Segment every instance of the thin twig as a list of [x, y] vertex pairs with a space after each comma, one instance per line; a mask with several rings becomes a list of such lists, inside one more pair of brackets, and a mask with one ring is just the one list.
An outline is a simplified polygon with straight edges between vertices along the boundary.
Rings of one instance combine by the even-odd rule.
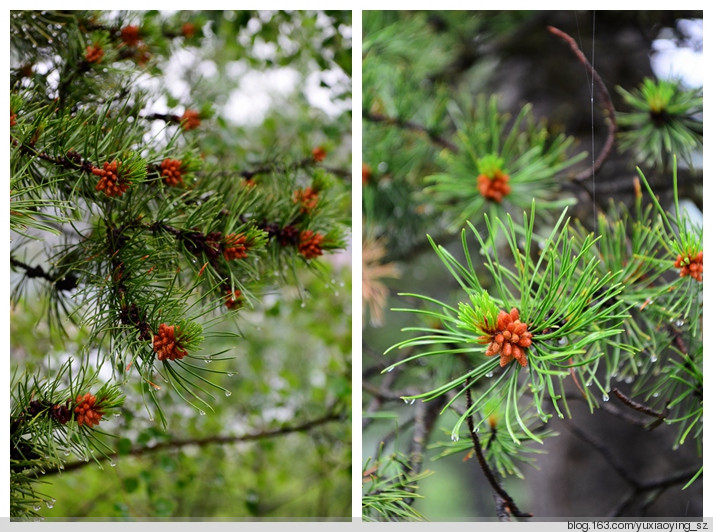
[[[213, 436], [204, 438], [200, 438], [162, 442], [150, 446], [138, 447], [130, 450], [128, 454], [132, 456], [141, 456], [165, 450], [179, 449], [189, 446], [196, 446], [201, 447], [211, 445], [220, 445], [262, 440], [298, 432], [305, 432], [316, 427], [342, 418], [342, 414], [331, 408], [327, 413], [320, 417], [294, 426], [283, 426], [278, 428], [241, 435]], [[65, 465], [61, 471], [66, 472], [84, 467], [92, 462], [79, 461]], [[57, 467], [53, 469], [45, 469], [46, 473], [43, 477], [61, 472]], [[111, 459], [118, 457], [118, 451], [107, 455]]]
[[608, 131], [606, 140], [599, 155], [591, 168], [584, 170], [572, 178], [573, 181], [583, 181], [590, 178], [602, 165], [610, 153], [614, 145], [617, 128], [614, 106], [606, 86], [596, 70], [594, 69], [571, 36], [561, 30], [552, 26], [548, 26], [548, 31], [566, 42], [578, 59], [585, 67], [592, 76], [598, 88], [602, 106], [605, 112], [605, 119]]
[[399, 118], [394, 118], [378, 113], [373, 113], [363, 110], [362, 115], [365, 120], [376, 123], [384, 123], [388, 125], [393, 125], [408, 130], [425, 134], [435, 144], [455, 152], [459, 151], [457, 146], [450, 141], [435, 133], [424, 126], [410, 121], [403, 120]]
[[[502, 487], [496, 478], [492, 470], [489, 466], [485, 458], [481, 444], [475, 430], [472, 415], [468, 415], [466, 419], [474, 449], [481, 469], [485, 475], [493, 490], [503, 501], [503, 508], [512, 515], [519, 518], [523, 518], [532, 517], [533, 514], [522, 512], [518, 507], [510, 495]], [[465, 382], [466, 390], [466, 398], [468, 411], [472, 406], [472, 397], [470, 392], [469, 381]], [[500, 515], [500, 508], [498, 512]]]
[[617, 388], [612, 388], [612, 393], [627, 406], [637, 411], [658, 419], [662, 421], [666, 418], [668, 408], [661, 412], [656, 411], [645, 405], [636, 402], [627, 396]]

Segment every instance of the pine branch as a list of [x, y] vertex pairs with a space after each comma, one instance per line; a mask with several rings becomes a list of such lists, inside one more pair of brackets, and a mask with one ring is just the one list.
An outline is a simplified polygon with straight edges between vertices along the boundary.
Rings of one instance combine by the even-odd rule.
[[[203, 447], [213, 445], [228, 445], [243, 442], [258, 441], [282, 436], [298, 432], [306, 432], [317, 427], [336, 421], [343, 421], [343, 415], [333, 406], [323, 416], [295, 425], [287, 426], [240, 435], [211, 436], [206, 438], [180, 439], [163, 442], [152, 445], [134, 448], [129, 451], [127, 455], [139, 457], [166, 450], [176, 450], [191, 446]], [[82, 468], [90, 464], [89, 462], [79, 461], [67, 464], [62, 468], [46, 469], [46, 474], [42, 477], [53, 475], [62, 472], [64, 473]], [[119, 452], [107, 454], [107, 459], [119, 458]]]
[[[472, 415], [468, 415], [467, 421], [469, 432], [480, 467], [494, 492], [503, 501], [502, 506], [499, 502], [497, 505], [499, 519], [504, 520], [505, 513], [520, 518], [526, 518], [533, 517], [531, 513], [522, 512], [518, 507], [510, 495], [502, 487], [496, 478], [494, 473], [486, 461], [480, 441], [475, 429]], [[469, 410], [473, 407], [472, 397], [470, 390], [470, 381], [466, 381], [465, 385], [466, 393], [467, 409]]]
[[396, 126], [400, 128], [424, 134], [428, 137], [430, 141], [437, 145], [455, 152], [459, 151], [457, 146], [448, 140], [422, 125], [413, 122], [391, 117], [378, 113], [372, 113], [365, 110], [361, 113], [364, 119], [375, 123], [382, 123]]
[[658, 419], [654, 423], [649, 426], [651, 430], [663, 422], [668, 414], [668, 403], [664, 410], [660, 412], [652, 409], [640, 403], [634, 401], [617, 388], [612, 388], [612, 393], [627, 406], [632, 409]]
[[21, 153], [32, 156], [51, 163], [56, 166], [65, 169], [79, 170], [86, 173], [91, 174], [94, 167], [92, 163], [85, 159], [80, 154], [73, 150], [67, 151], [67, 157], [54, 157], [44, 152], [38, 152], [32, 144], [22, 144], [15, 138], [11, 136], [11, 143], [19, 149]]
[[70, 274], [62, 277], [45, 272], [43, 268], [39, 266], [30, 266], [11, 256], [10, 260], [11, 266], [23, 269], [27, 278], [41, 278], [55, 285], [56, 288], [61, 291], [67, 291], [71, 290], [77, 286], [78, 280], [76, 276]]

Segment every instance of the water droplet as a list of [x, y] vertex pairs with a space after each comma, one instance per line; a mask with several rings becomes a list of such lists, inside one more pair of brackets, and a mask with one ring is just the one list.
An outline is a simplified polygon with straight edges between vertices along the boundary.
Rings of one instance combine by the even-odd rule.
[[459, 437], [457, 435], [453, 434], [451, 436], [452, 441], [455, 442], [459, 441]]
[[392, 366], [388, 368], [387, 371], [388, 372], [392, 372], [394, 368], [394, 366]]
[[344, 282], [340, 282], [339, 285], [340, 287], [344, 287], [345, 285], [345, 283]]
[[682, 320], [677, 320], [675, 323], [675, 324], [677, 327], [681, 327], [686, 323]]
[[409, 403], [409, 404], [413, 405], [415, 403], [415, 399], [412, 399]]
[[88, 462], [89, 461], [89, 457], [87, 456], [85, 456], [84, 459], [85, 462]]
[[564, 418], [564, 414], [560, 412], [559, 414], [558, 412], [558, 416], [561, 420], [562, 419]]
[[230, 372], [226, 374], [227, 377], [231, 377], [235, 375], [234, 374]]
[[604, 395], [603, 393], [602, 400], [605, 402], [609, 401], [609, 395], [605, 393]]
[[476, 427], [475, 430], [476, 433], [479, 433], [480, 431], [480, 427]]
[[38, 505], [33, 505], [33, 510], [38, 511], [42, 508]]
[[653, 394], [653, 398], [654, 396], [655, 398], [659, 397], [659, 392], [654, 392]]
[[306, 303], [304, 302], [303, 301], [300, 305], [301, 308], [305, 308], [306, 307]]
[[199, 413], [201, 416], [205, 416], [206, 414], [206, 412], [202, 410], [200, 410]]
[[568, 341], [569, 340], [565, 337], [563, 337], [558, 340], [558, 344], [561, 346], [567, 345]]
[[494, 377], [493, 376], [493, 372], [491, 371], [487, 373], [486, 373], [485, 377], [488, 378]]
[[232, 392], [227, 390], [225, 392], [225, 396], [228, 397], [230, 397], [232, 394]]
[[205, 364], [207, 364], [211, 363], [212, 360], [209, 358], [205, 358], [207, 359], [204, 359]]
[[593, 382], [589, 381], [584, 384], [588, 387], [591, 387], [592, 383]]
[[651, 362], [656, 362], [658, 359], [656, 355], [655, 354], [651, 354], [650, 359]]
[[408, 399], [404, 398], [403, 399], [404, 403], [408, 404]]
[[117, 464], [115, 462], [111, 461], [110, 464], [111, 467], [116, 467]]
[[67, 450], [64, 450], [63, 454], [65, 455], [63, 456], [69, 456], [71, 453], [69, 449], [65, 449]]
[[52, 509], [54, 505], [55, 500], [53, 499], [45, 502], [48, 509]]
[[633, 376], [629, 376], [625, 378], [625, 383], [629, 384], [633, 383], [634, 379], [634, 377]]

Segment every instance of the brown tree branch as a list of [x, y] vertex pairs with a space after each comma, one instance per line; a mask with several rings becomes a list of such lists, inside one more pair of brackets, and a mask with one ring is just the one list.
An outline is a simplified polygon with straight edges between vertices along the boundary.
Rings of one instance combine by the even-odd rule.
[[585, 67], [591, 75], [597, 86], [603, 108], [608, 131], [604, 146], [592, 167], [581, 172], [572, 178], [573, 181], [582, 181], [591, 177], [602, 165], [610, 153], [614, 145], [617, 128], [614, 106], [606, 86], [597, 72], [589, 62], [578, 46], [574, 39], [569, 35], [561, 30], [552, 26], [548, 26], [548, 31], [566, 42], [570, 47], [577, 58]]
[[611, 391], [615, 396], [627, 406], [632, 409], [647, 415], [657, 418], [655, 422], [648, 426], [650, 430], [661, 424], [665, 419], [668, 414], [668, 402], [663, 411], [659, 412], [654, 410], [647, 406], [632, 400], [617, 388], [613, 388]]
[[378, 113], [374, 113], [364, 110], [361, 114], [365, 120], [376, 123], [382, 123], [396, 126], [400, 128], [424, 134], [435, 144], [442, 147], [450, 150], [454, 152], [458, 151], [457, 146], [450, 141], [421, 125], [410, 121], [403, 120], [399, 118], [394, 118]]
[[[210, 445], [222, 445], [253, 441], [277, 437], [297, 432], [306, 432], [316, 427], [341, 419], [343, 415], [331, 407], [323, 416], [307, 421], [297, 425], [287, 426], [240, 435], [219, 435], [203, 438], [179, 439], [131, 449], [128, 454], [132, 456], [141, 456], [165, 450], [179, 449], [190, 446], [204, 447]], [[61, 471], [66, 472], [87, 466], [91, 462], [79, 461], [65, 465]], [[43, 477], [61, 472], [57, 467], [52, 469], [45, 469], [46, 473]], [[113, 459], [119, 456], [118, 451], [107, 455], [107, 459]]]
[[[466, 419], [474, 449], [481, 469], [496, 495], [502, 500], [502, 505], [496, 500], [497, 512], [500, 519], [504, 521], [506, 513], [519, 518], [525, 518], [532, 517], [532, 514], [523, 512], [519, 509], [510, 495], [501, 486], [492, 470], [489, 466], [485, 458], [484, 453], [475, 429], [472, 415], [468, 415]], [[467, 407], [469, 411], [473, 404], [469, 386], [470, 382], [465, 382], [466, 392]]]

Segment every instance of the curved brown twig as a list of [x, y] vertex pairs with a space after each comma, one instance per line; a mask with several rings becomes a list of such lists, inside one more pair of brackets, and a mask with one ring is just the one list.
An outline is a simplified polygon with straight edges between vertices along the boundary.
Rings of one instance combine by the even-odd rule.
[[668, 402], [666, 405], [665, 409], [661, 412], [654, 410], [647, 406], [636, 402], [627, 396], [617, 388], [613, 388], [611, 391], [615, 396], [627, 406], [632, 409], [657, 419], [647, 427], [651, 430], [663, 422], [668, 414]]
[[548, 26], [548, 31], [566, 42], [570, 47], [577, 58], [585, 67], [592, 76], [598, 90], [603, 108], [606, 122], [608, 128], [607, 137], [600, 153], [591, 168], [584, 170], [572, 178], [573, 181], [582, 181], [591, 177], [602, 165], [612, 150], [615, 140], [615, 136], [617, 128], [614, 105], [605, 84], [597, 72], [589, 62], [572, 37], [561, 30], [552, 26]]
[[[474, 449], [476, 455], [480, 466], [488, 481], [500, 501], [496, 498], [497, 511], [498, 515], [501, 520], [506, 520], [508, 514], [520, 518], [526, 518], [533, 517], [531, 513], [522, 512], [518, 507], [510, 495], [501, 486], [492, 470], [486, 461], [480, 441], [475, 430], [472, 415], [468, 415], [466, 419]], [[472, 398], [468, 381], [465, 385], [466, 391], [467, 409], [472, 407]]]

